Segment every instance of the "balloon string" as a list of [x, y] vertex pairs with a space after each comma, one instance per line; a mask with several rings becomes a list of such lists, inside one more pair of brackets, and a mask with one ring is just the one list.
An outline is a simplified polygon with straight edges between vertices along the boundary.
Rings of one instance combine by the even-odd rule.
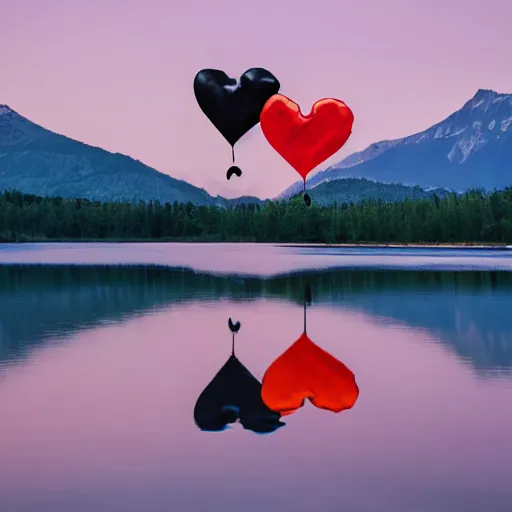
[[235, 334], [233, 331], [232, 336], [232, 356], [236, 355], [235, 354], [235, 342], [234, 344], [235, 338]]
[[232, 146], [232, 160], [233, 164], [235, 163], [235, 159], [234, 146]]
[[306, 333], [306, 300], [304, 300], [304, 333]]
[[306, 192], [306, 182], [304, 178], [303, 183], [303, 191]]

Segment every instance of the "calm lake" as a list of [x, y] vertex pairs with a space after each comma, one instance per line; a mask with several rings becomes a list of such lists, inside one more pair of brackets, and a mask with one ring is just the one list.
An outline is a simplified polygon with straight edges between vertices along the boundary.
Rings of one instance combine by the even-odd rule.
[[[0, 245], [0, 512], [4, 512], [317, 511], [441, 512], [512, 511], [512, 251], [500, 250], [305, 248], [247, 244], [5, 244]], [[348, 406], [339, 413], [307, 403], [291, 414], [280, 416], [261, 402], [262, 393], [290, 399], [306, 387], [325, 405], [333, 394]], [[233, 413], [243, 420], [221, 429]], [[333, 367], [344, 368], [343, 380], [335, 380]], [[227, 323], [241, 324], [234, 336]], [[231, 358], [233, 338], [236, 359]]]

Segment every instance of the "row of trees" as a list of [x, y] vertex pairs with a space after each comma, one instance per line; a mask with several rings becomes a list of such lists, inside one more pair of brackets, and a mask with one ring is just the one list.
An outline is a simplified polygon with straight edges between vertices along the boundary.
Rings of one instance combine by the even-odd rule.
[[0, 241], [57, 240], [143, 240], [151, 239], [176, 240], [339, 243], [344, 242], [463, 243], [479, 242], [512, 243], [512, 187], [501, 191], [487, 192], [476, 190], [459, 195], [453, 194], [443, 198], [435, 196], [394, 202], [373, 200], [329, 206], [312, 205], [308, 209], [300, 196], [290, 200], [247, 205], [243, 204], [228, 208], [213, 206], [195, 206], [191, 204], [148, 202], [99, 202], [70, 198], [44, 198], [15, 191], [4, 191], [0, 196]]

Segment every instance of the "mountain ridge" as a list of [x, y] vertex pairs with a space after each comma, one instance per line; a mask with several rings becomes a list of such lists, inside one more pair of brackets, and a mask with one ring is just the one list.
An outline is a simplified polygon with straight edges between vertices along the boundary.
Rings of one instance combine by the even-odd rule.
[[309, 193], [315, 204], [322, 206], [327, 206], [335, 203], [340, 204], [353, 202], [355, 203], [371, 199], [386, 202], [393, 202], [402, 201], [408, 199], [424, 199], [429, 198], [435, 195], [440, 198], [447, 196], [452, 191], [442, 188], [432, 188], [427, 190], [417, 186], [413, 187], [397, 183], [384, 183], [364, 178], [341, 178], [336, 180], [324, 181], [310, 190]]
[[[15, 189], [25, 193], [46, 196], [72, 197], [104, 201], [127, 200], [158, 200], [162, 202], [191, 202], [197, 205], [212, 205], [231, 207], [241, 204], [263, 204], [268, 200], [250, 196], [229, 199], [219, 196], [213, 197], [204, 189], [196, 187], [183, 180], [178, 180], [146, 165], [133, 157], [119, 153], [115, 153], [70, 138], [47, 129], [31, 121], [6, 105], [0, 105], [0, 189]], [[418, 191], [400, 185], [371, 183], [367, 180], [353, 180], [339, 184], [343, 190], [330, 199], [319, 189], [314, 194], [320, 205], [327, 205], [333, 202], [356, 202], [370, 197], [387, 201], [391, 198], [400, 199], [407, 197], [418, 196]], [[148, 180], [153, 188], [144, 190], [144, 183]], [[140, 194], [134, 194], [133, 190], [138, 190]], [[348, 189], [351, 195], [347, 196]]]
[[[110, 152], [100, 147], [93, 146], [47, 129], [23, 116], [7, 105], [0, 103], [0, 189], [18, 189], [26, 193], [41, 195], [60, 195], [66, 197], [79, 197], [94, 200], [150, 200], [190, 202], [199, 205], [216, 205], [225, 206], [234, 200], [217, 196], [212, 196], [204, 189], [165, 174], [128, 155]], [[117, 193], [111, 191], [117, 187]]]
[[[306, 183], [310, 190], [326, 181], [350, 177], [371, 179], [384, 183], [397, 183], [428, 188], [444, 188], [460, 191], [481, 186], [488, 189], [501, 188], [510, 184], [512, 180], [500, 175], [499, 171], [504, 168], [512, 155], [512, 149], [506, 144], [512, 141], [512, 102], [512, 94], [498, 92], [488, 89], [478, 89], [474, 96], [464, 103], [462, 107], [444, 119], [424, 130], [402, 138], [385, 140], [373, 143], [361, 151], [350, 154], [346, 158], [311, 177]], [[298, 181], [276, 197], [285, 199], [299, 193], [302, 187], [302, 181]], [[412, 172], [415, 166], [429, 177], [422, 176], [420, 172]]]
[[[512, 160], [512, 95], [487, 89], [478, 89], [474, 96], [464, 103], [462, 107], [441, 121], [424, 130], [402, 138], [372, 143], [363, 150], [352, 154], [307, 180], [307, 187], [314, 200], [323, 205], [359, 200], [371, 197], [384, 200], [391, 198], [422, 197], [434, 193], [440, 195], [453, 191], [460, 192], [473, 188], [493, 189], [509, 186], [512, 181], [506, 174]], [[243, 203], [262, 204], [267, 201], [250, 195], [232, 199], [210, 195], [207, 190], [161, 172], [130, 156], [87, 144], [49, 130], [21, 115], [6, 104], [0, 104], [0, 189], [15, 189], [35, 195], [73, 197], [104, 201], [120, 201], [157, 200], [161, 202], [191, 202], [197, 205], [214, 205], [226, 207]], [[273, 199], [285, 200], [302, 193], [303, 183], [299, 180]], [[348, 189], [353, 194], [350, 199], [346, 194]], [[326, 185], [335, 181], [340, 182], [333, 186]]]

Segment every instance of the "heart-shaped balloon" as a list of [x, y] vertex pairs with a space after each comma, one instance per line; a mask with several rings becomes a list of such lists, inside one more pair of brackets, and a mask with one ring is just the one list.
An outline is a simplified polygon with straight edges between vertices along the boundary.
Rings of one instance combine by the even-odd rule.
[[228, 76], [224, 71], [213, 69], [205, 69], [198, 72], [194, 80], [194, 92], [198, 103], [203, 112], [228, 142], [232, 146], [249, 130], [259, 123], [261, 111], [268, 99], [279, 91], [280, 84], [276, 77], [263, 68], [251, 68], [242, 74], [239, 81]]
[[238, 359], [236, 356], [232, 355], [200, 395], [194, 409], [194, 418], [197, 425], [201, 430], [210, 431], [220, 431], [225, 429], [228, 424], [236, 422], [238, 418], [244, 428], [259, 433], [271, 433], [285, 424], [280, 421], [280, 414], [269, 409], [261, 399], [261, 384]]
[[272, 363], [265, 373], [262, 383], [262, 400], [271, 409], [284, 415], [291, 414], [304, 405], [305, 399], [309, 399], [314, 406], [337, 413], [353, 407], [359, 395], [359, 390], [353, 373], [342, 363], [310, 340], [304, 332], [297, 341]]
[[276, 94], [269, 99], [262, 110], [260, 117], [261, 128], [264, 135], [270, 144], [305, 180], [308, 173], [339, 150], [345, 143], [351, 134], [354, 116], [350, 108], [342, 101], [330, 98], [321, 99], [314, 104], [311, 111], [308, 115], [303, 115], [298, 104], [281, 94]]

